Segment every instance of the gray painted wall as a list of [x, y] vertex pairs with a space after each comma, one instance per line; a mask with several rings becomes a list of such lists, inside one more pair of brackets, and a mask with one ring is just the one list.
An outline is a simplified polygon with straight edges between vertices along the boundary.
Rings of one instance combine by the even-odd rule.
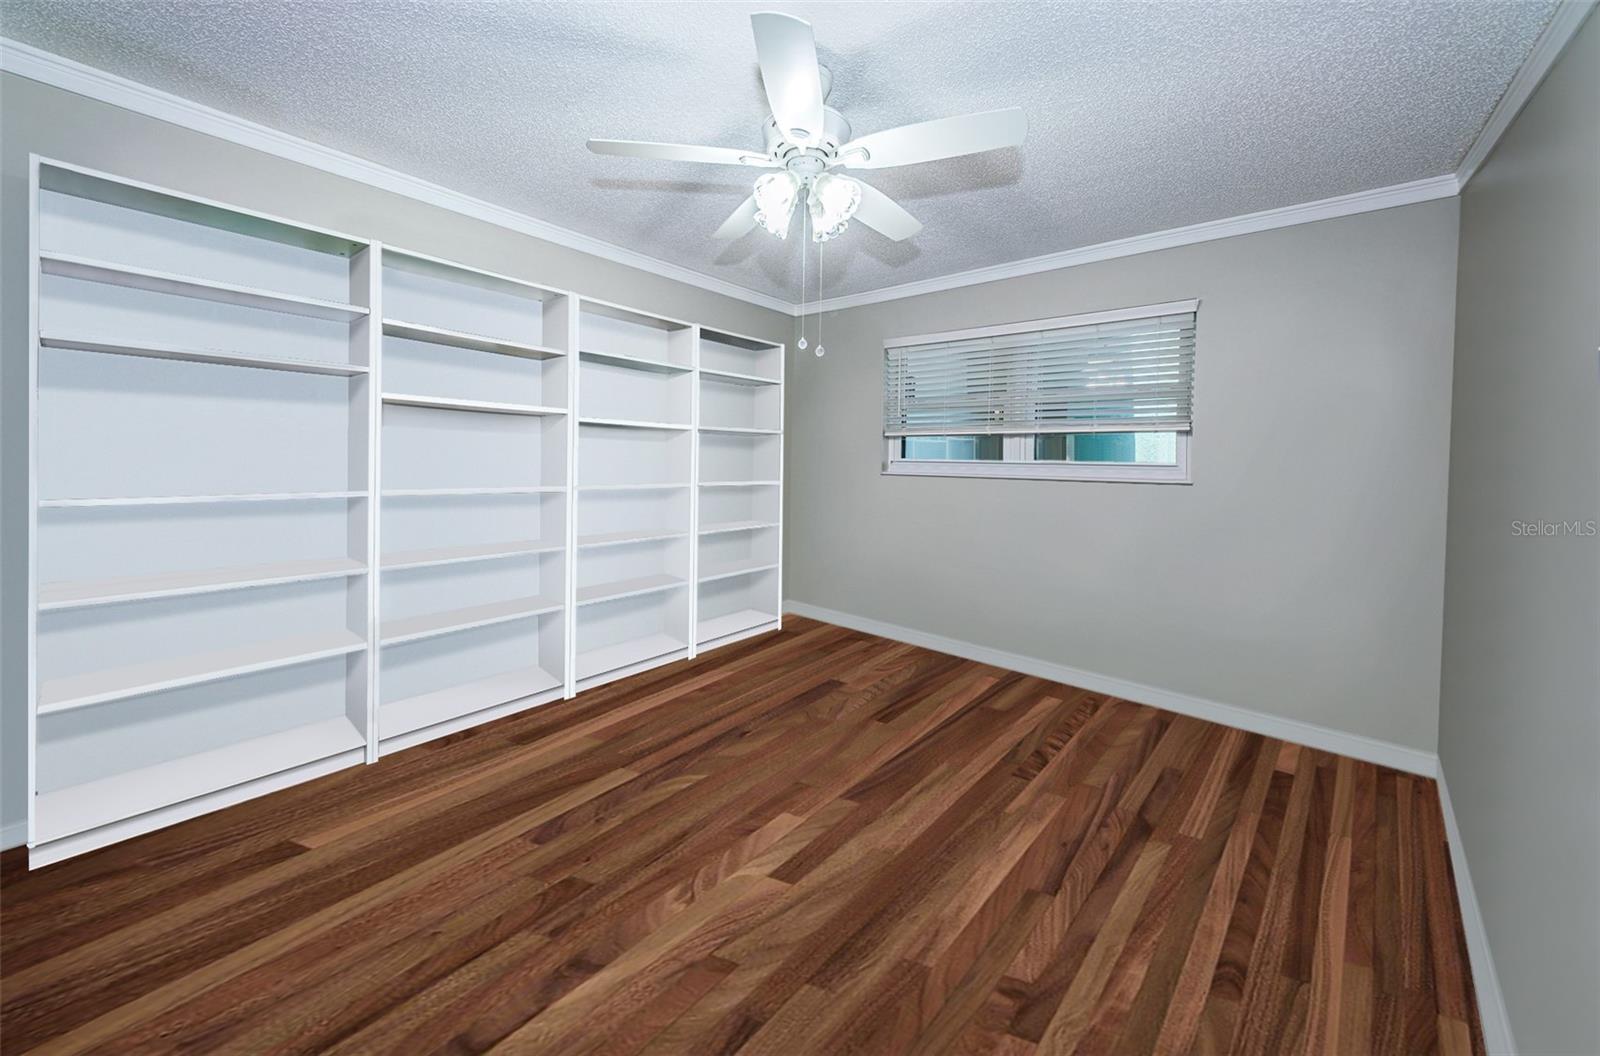
[[1600, 340], [1600, 19], [1591, 18], [1467, 188], [1462, 201], [1439, 752], [1518, 1048], [1524, 1053], [1600, 1053], [1600, 768], [1600, 537], [1518, 535], [1513, 523], [1600, 519], [1600, 391], [1596, 354]]
[[[791, 351], [785, 590], [790, 599], [1429, 751], [1436, 739], [1457, 210], [1452, 199], [1130, 257], [840, 312], [824, 319], [825, 359]], [[1200, 297], [1192, 486], [889, 477], [881, 476], [881, 357], [884, 338], [1051, 316]]]
[[775, 312], [533, 238], [9, 74], [0, 74], [0, 180], [0, 350], [0, 433], [4, 438], [0, 469], [0, 702], [0, 824], [10, 826], [25, 819], [26, 790], [25, 635], [26, 378], [28, 156], [31, 152], [377, 240], [596, 297], [776, 341], [786, 340], [793, 321]]
[[[1593, 758], [1600, 743], [1600, 545], [1593, 539], [1516, 537], [1511, 522], [1600, 517], [1600, 434], [1594, 356], [1600, 337], [1600, 21], [1591, 21], [1462, 199], [1456, 305], [1457, 202], [1439, 202], [1210, 243], [838, 313], [825, 319], [829, 356], [791, 355], [787, 580], [790, 598], [1430, 751], [1438, 742], [1516, 1032], [1526, 1053], [1600, 1051], [1600, 923], [1599, 798]], [[776, 314], [8, 75], [0, 75], [4, 135], [0, 231], [3, 546], [0, 651], [0, 822], [23, 815], [22, 548], [27, 153], [45, 154], [657, 311], [783, 341], [793, 326]], [[885, 337], [1199, 296], [1201, 301], [1194, 486], [886, 478], [879, 474], [880, 345]], [[1448, 562], [1441, 552], [1449, 461]], [[1453, 339], [1455, 430], [1449, 427]]]

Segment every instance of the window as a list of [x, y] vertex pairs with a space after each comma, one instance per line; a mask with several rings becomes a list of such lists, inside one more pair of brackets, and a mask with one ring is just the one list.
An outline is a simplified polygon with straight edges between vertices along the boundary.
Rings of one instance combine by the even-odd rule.
[[906, 459], [956, 461], [1000, 460], [1003, 456], [1003, 437], [982, 435], [976, 436], [909, 436], [901, 438], [901, 457]]
[[884, 344], [884, 472], [893, 474], [981, 476], [1188, 483], [1197, 300], [894, 340]]

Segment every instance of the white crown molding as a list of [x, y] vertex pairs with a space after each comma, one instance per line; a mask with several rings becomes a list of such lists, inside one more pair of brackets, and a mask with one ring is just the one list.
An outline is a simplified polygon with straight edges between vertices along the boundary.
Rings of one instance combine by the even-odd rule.
[[1548, 73], [1600, 0], [1562, 0], [1454, 173], [1317, 201], [1193, 225], [908, 283], [817, 301], [809, 311], [829, 312], [1196, 243], [1453, 196], [1462, 191]]
[[790, 302], [494, 204], [127, 79], [8, 38], [0, 37], [0, 70], [302, 164], [623, 265], [786, 314], [795, 312]]
[[873, 290], [819, 300], [808, 308], [808, 312], [834, 311], [1023, 276], [1160, 250], [1449, 197], [1456, 195], [1460, 188], [1453, 173], [1416, 181], [1162, 231]]
[[1501, 137], [1531, 97], [1596, 5], [1597, 0], [1563, 0], [1542, 31], [1528, 57], [1515, 75], [1462, 160], [1455, 175], [1459, 185], [1464, 188], [1489, 156]]
[[792, 316], [840, 310], [1139, 254], [1454, 196], [1467, 183], [1600, 0], [1563, 0], [1454, 173], [1177, 228], [822, 300], [800, 305], [490, 203], [0, 36], [0, 69], [107, 103], [307, 165], [573, 249]]
[[1493, 962], [1484, 920], [1476, 897], [1462, 840], [1441, 763], [1437, 784], [1457, 891], [1458, 900], [1486, 1051], [1491, 1056], [1515, 1056], [1516, 1050], [1504, 997]]
[[1270, 737], [1432, 778], [1438, 773], [1438, 759], [1435, 753], [1255, 710], [1009, 652], [869, 618], [790, 600], [782, 601], [782, 611], [1046, 679]]

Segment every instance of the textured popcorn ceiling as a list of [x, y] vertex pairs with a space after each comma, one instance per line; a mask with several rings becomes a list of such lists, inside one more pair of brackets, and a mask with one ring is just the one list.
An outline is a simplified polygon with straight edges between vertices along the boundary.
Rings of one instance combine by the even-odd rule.
[[822, 60], [835, 74], [830, 99], [860, 134], [939, 116], [1016, 105], [1026, 108], [1030, 132], [1022, 148], [863, 175], [926, 223], [920, 236], [898, 245], [857, 224], [825, 248], [823, 296], [856, 292], [1195, 223], [1453, 172], [1554, 8], [1551, 2], [990, 3], [540, 3], [370, 0], [4, 0], [4, 35], [519, 211], [770, 294], [799, 298], [797, 245], [757, 232], [729, 245], [708, 236], [748, 191], [753, 174], [736, 169], [592, 156], [586, 137], [633, 138], [760, 148], [764, 106], [747, 14], [780, 9], [813, 22]]

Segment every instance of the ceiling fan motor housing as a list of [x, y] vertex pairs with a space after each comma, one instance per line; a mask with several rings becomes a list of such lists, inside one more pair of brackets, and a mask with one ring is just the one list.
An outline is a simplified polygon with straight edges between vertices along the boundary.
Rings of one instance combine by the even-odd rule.
[[770, 115], [763, 127], [764, 141], [769, 156], [798, 177], [814, 176], [824, 171], [834, 163], [840, 147], [851, 140], [851, 126], [841, 113], [831, 107], [823, 106], [823, 128], [811, 144], [794, 142], [787, 131], [780, 128], [775, 118]]

